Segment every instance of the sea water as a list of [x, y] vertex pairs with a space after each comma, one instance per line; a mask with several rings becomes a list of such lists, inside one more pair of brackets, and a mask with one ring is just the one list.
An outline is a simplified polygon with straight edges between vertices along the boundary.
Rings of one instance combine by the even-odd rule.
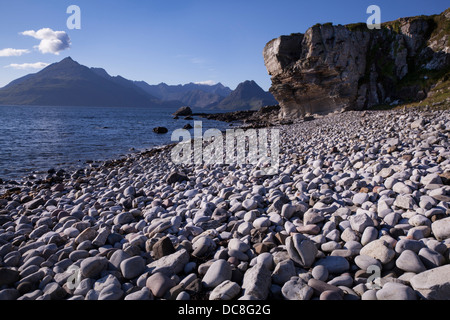
[[[171, 134], [174, 130], [183, 128], [188, 123], [194, 126], [194, 120], [174, 119], [172, 114], [177, 109], [157, 107], [136, 108], [124, 107], [76, 107], [32, 106], [0, 106], [0, 179], [7, 180], [20, 180], [25, 177], [46, 173], [50, 168], [67, 170], [85, 166], [87, 162], [97, 162], [119, 158], [133, 152], [137, 152], [172, 143]], [[228, 128], [229, 124], [217, 121], [194, 117], [203, 122], [203, 130], [214, 128], [221, 130]], [[152, 131], [156, 127], [165, 127], [170, 131], [166, 134], [157, 134]]]

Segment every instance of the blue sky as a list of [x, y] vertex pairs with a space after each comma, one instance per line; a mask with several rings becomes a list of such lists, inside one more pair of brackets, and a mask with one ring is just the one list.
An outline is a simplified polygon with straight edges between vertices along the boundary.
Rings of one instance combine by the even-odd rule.
[[[367, 6], [374, 4], [380, 6], [382, 22], [388, 21], [407, 16], [437, 14], [449, 7], [449, 0], [397, 0], [383, 1], [373, 0], [323, 1], [253, 0], [225, 1], [183, 0], [146, 1], [130, 0], [20, 0], [8, 1], [0, 0], [0, 87], [21, 76], [38, 71], [47, 64], [56, 62], [68, 56], [87, 66], [104, 68], [112, 75], [120, 75], [133, 80], [143, 80], [151, 84], [163, 82], [170, 84], [182, 84], [190, 82], [221, 82], [233, 89], [243, 80], [254, 80], [267, 91], [270, 86], [270, 79], [264, 65], [262, 50], [267, 42], [281, 35], [305, 31], [316, 23], [332, 22], [338, 24], [365, 22], [369, 16], [366, 12]], [[66, 22], [70, 15], [66, 13], [68, 5], [78, 5], [81, 10], [81, 30], [68, 30]], [[46, 37], [60, 41], [55, 44], [40, 42]], [[37, 32], [42, 28], [47, 31], [44, 37]]]

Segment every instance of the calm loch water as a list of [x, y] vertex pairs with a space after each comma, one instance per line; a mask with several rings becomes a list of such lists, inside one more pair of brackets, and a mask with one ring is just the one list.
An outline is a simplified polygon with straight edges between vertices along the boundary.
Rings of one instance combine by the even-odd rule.
[[[116, 108], [94, 107], [50, 107], [28, 106], [0, 106], [0, 179], [6, 180], [11, 179], [19, 180], [23, 177], [35, 174], [41, 174], [52, 168], [74, 169], [85, 165], [86, 161], [101, 161], [116, 158], [130, 153], [165, 144], [171, 143], [171, 133], [176, 129], [182, 128], [188, 123], [194, 125], [193, 121], [189, 121], [184, 119], [174, 120], [172, 114], [177, 109], [157, 108]], [[203, 119], [195, 119], [203, 121], [204, 130], [210, 128], [224, 129], [228, 127], [227, 123]], [[159, 135], [153, 132], [153, 127], [162, 126], [169, 128], [169, 134]]]

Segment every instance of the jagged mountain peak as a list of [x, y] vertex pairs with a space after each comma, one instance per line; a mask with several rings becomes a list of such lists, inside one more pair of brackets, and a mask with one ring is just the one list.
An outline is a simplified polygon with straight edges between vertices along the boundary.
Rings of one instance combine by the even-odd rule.
[[161, 102], [154, 97], [140, 89], [131, 82], [123, 78], [116, 78], [110, 77], [104, 69], [98, 68], [91, 69], [78, 63], [69, 56], [58, 62], [50, 65], [37, 73], [28, 75], [12, 82], [0, 90], [0, 104], [11, 105], [69, 106], [123, 106], [128, 107], [161, 105]]

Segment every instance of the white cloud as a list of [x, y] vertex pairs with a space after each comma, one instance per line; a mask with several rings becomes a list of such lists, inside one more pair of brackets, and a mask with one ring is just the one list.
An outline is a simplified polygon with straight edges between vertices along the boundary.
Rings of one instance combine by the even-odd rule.
[[0, 51], [0, 57], [1, 57], [20, 56], [24, 54], [29, 53], [30, 51], [26, 49], [20, 49], [6, 48], [1, 50]]
[[202, 65], [206, 64], [206, 60], [202, 58], [194, 57], [195, 58], [191, 58], [190, 61], [191, 63], [195, 64]]
[[218, 83], [212, 80], [206, 80], [208, 81], [194, 82], [196, 84], [203, 85], [207, 85], [212, 86]]
[[31, 63], [15, 64], [11, 64], [4, 67], [5, 68], [10, 68], [22, 70], [29, 69], [41, 69], [46, 67], [50, 64], [48, 63], [41, 62], [37, 62], [35, 63]]
[[37, 47], [42, 54], [51, 53], [57, 55], [62, 51], [66, 49], [70, 48], [71, 42], [69, 37], [66, 32], [62, 31], [55, 31], [49, 28], [43, 28], [37, 31], [31, 30], [22, 32], [21, 34], [26, 36], [30, 36], [36, 39], [41, 40], [39, 45], [35, 47]]

